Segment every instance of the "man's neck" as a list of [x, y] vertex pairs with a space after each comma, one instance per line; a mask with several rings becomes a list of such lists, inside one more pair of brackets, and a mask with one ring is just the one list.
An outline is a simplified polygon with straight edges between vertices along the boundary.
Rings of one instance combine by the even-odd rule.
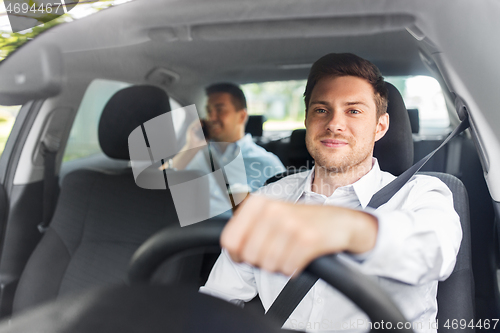
[[226, 150], [228, 146], [232, 143], [234, 143], [240, 140], [244, 137], [245, 134], [244, 131], [241, 131], [241, 132], [230, 140], [229, 142], [225, 141], [219, 141], [215, 140], [213, 141], [217, 143], [218, 150], [219, 149], [221, 154], [223, 154]]
[[355, 166], [350, 168], [343, 172], [335, 172], [327, 170], [324, 166], [315, 165], [315, 170], [314, 179], [311, 185], [311, 190], [316, 193], [324, 195], [328, 197], [332, 195], [337, 188], [353, 184], [365, 175], [371, 170], [373, 165], [371, 156], [370, 158]]

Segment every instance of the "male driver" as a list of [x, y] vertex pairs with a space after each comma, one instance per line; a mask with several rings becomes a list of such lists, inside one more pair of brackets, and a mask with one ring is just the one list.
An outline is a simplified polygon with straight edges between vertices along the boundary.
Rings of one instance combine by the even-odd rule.
[[[220, 239], [224, 249], [202, 291], [234, 302], [251, 300], [258, 292], [266, 312], [294, 272], [302, 270], [311, 260], [323, 254], [338, 253], [340, 258], [360, 268], [365, 273], [377, 277], [377, 281], [392, 297], [417, 332], [435, 332], [437, 281], [446, 279], [453, 270], [462, 235], [459, 219], [453, 207], [451, 191], [439, 180], [428, 176], [415, 176], [389, 201], [376, 210], [366, 208], [372, 196], [396, 177], [380, 170], [377, 160], [373, 156], [374, 143], [388, 131], [387, 91], [379, 70], [371, 63], [352, 54], [328, 54], [315, 62], [311, 69], [304, 95], [306, 106], [306, 145], [315, 162], [315, 168], [309, 172], [292, 175], [261, 189], [260, 194], [251, 196], [229, 222]], [[285, 328], [313, 331], [354, 330], [368, 331], [367, 317], [335, 290], [320, 279], [297, 307], [285, 324]]]
[[[196, 121], [189, 127], [185, 145], [173, 160], [173, 167], [180, 169], [203, 170], [211, 172], [210, 159], [216, 159], [220, 167], [224, 167], [234, 160], [240, 149], [243, 158], [247, 183], [241, 191], [251, 192], [256, 190], [262, 186], [269, 177], [286, 170], [277, 156], [269, 152], [254, 143], [250, 134], [245, 134], [245, 125], [248, 117], [246, 99], [242, 90], [236, 85], [229, 83], [218, 83], [205, 88], [208, 99], [206, 108], [207, 114], [206, 124], [210, 141], [210, 156], [207, 150], [203, 151], [200, 147], [204, 146], [204, 139], [203, 134], [196, 131]], [[213, 177], [210, 177], [210, 209], [213, 216], [224, 212], [228, 206], [227, 195], [221, 192], [226, 190], [218, 185]], [[239, 179], [238, 175], [242, 170], [235, 170], [236, 174], [234, 178]], [[230, 173], [232, 168], [224, 168]]]

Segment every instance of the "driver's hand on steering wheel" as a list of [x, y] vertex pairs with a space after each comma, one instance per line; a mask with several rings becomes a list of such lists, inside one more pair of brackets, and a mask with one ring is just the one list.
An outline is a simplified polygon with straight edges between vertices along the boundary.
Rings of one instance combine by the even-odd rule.
[[347, 208], [330, 206], [294, 204], [270, 199], [256, 195], [251, 195], [235, 213], [224, 229], [221, 238], [221, 245], [226, 249], [233, 260], [237, 262], [246, 262], [268, 271], [291, 275], [296, 271], [300, 272], [315, 258], [326, 254], [346, 251], [357, 254], [371, 250], [375, 245], [378, 229], [378, 223], [375, 217], [367, 213]]

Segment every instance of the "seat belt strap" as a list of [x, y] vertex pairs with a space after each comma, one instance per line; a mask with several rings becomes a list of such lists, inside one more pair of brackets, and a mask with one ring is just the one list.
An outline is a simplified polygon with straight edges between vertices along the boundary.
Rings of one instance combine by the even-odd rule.
[[377, 192], [373, 196], [368, 205], [369, 207], [374, 208], [378, 208], [390, 200], [427, 162], [435, 153], [447, 144], [447, 143], [469, 127], [469, 120], [466, 116], [462, 121], [450, 134], [441, 144], [441, 145], [427, 155], [408, 169], [395, 179]]
[[44, 170], [43, 193], [43, 209], [42, 222], [38, 225], [38, 229], [40, 233], [44, 233], [47, 229], [49, 225], [54, 212], [57, 194], [57, 178], [55, 174], [56, 164], [56, 159], [58, 151], [57, 149], [50, 149], [43, 141], [41, 144], [42, 148], [41, 151], [44, 158]]
[[304, 270], [297, 278], [291, 278], [282, 290], [265, 315], [269, 318], [282, 326], [301, 301], [313, 286], [316, 282], [319, 279]]
[[234, 199], [230, 187], [229, 182], [227, 176], [224, 169], [220, 165], [220, 164], [216, 155], [212, 153], [209, 142], [207, 142], [207, 147], [202, 149], [203, 151], [204, 157], [209, 167], [213, 172], [220, 169], [224, 177], [225, 187], [216, 180], [216, 182], [223, 194], [228, 193], [230, 200], [231, 205], [234, 210], [235, 206]]
[[[271, 306], [265, 315], [272, 319], [281, 326], [284, 324], [301, 301], [313, 286], [318, 279], [303, 271], [297, 278], [290, 279]], [[370, 207], [376, 209], [390, 200], [423, 166], [434, 154], [451, 140], [469, 127], [469, 122], [467, 114], [462, 121], [442, 143], [441, 145], [404, 172], [390, 183], [374, 194], [368, 205]]]

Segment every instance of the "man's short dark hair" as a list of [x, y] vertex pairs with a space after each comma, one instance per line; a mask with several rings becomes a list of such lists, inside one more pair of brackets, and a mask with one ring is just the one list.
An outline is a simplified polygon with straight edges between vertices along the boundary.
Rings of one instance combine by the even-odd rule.
[[362, 58], [350, 53], [331, 53], [322, 57], [315, 62], [311, 68], [308, 78], [306, 88], [304, 94], [305, 102], [307, 111], [314, 86], [324, 77], [334, 77], [353, 76], [365, 79], [370, 83], [374, 90], [375, 96], [375, 100], [377, 111], [377, 118], [387, 112], [388, 96], [388, 91], [380, 71], [374, 64]]
[[211, 94], [218, 93], [230, 93], [232, 102], [236, 109], [237, 110], [246, 109], [247, 105], [245, 96], [242, 90], [236, 85], [232, 83], [216, 83], [208, 86], [205, 90], [207, 96]]

